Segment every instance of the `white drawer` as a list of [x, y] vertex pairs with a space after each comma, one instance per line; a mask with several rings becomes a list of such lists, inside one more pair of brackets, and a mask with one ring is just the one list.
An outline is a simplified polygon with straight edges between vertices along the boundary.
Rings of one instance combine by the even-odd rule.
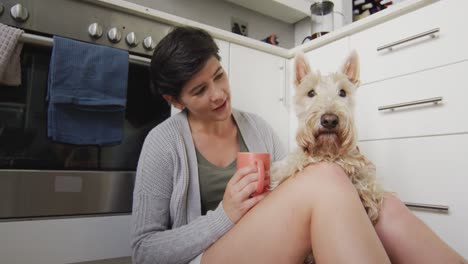
[[[468, 132], [468, 119], [467, 110], [468, 88], [464, 79], [468, 74], [468, 61], [452, 65], [374, 83], [362, 86], [357, 89], [355, 114], [357, 130], [359, 140], [365, 140], [430, 135], [450, 134], [464, 132]], [[437, 104], [431, 103], [380, 111], [378, 107], [421, 100], [436, 97], [442, 97], [443, 101]]]
[[[468, 0], [443, 0], [371, 28], [351, 36], [350, 41], [350, 47], [357, 50], [361, 60], [361, 80], [363, 84], [421, 70], [462, 60], [468, 59], [468, 35], [465, 27], [468, 23], [468, 17], [465, 12], [468, 8]], [[386, 49], [378, 52], [377, 48], [436, 28], [440, 29], [435, 38], [428, 36], [409, 41], [404, 44], [396, 46], [391, 50]]]
[[401, 200], [406, 202], [449, 206], [448, 214], [432, 212], [417, 213], [428, 225], [451, 246], [468, 258], [468, 248], [466, 244], [466, 238], [468, 238], [468, 230], [465, 226], [468, 219], [468, 197], [466, 193], [468, 186], [468, 173], [466, 169], [468, 158], [468, 134], [461, 135], [443, 136], [376, 141], [359, 143], [360, 150], [376, 165], [378, 178], [386, 190], [397, 192]]

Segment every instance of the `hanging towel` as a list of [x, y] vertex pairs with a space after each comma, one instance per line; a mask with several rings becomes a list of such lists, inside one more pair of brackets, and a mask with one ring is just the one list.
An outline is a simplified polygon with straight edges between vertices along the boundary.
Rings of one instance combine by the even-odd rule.
[[0, 84], [3, 84], [11, 86], [19, 86], [21, 83], [21, 75], [20, 56], [23, 44], [18, 41], [21, 35], [25, 31], [18, 29], [14, 28], [0, 23]]
[[48, 90], [48, 136], [53, 140], [65, 143], [88, 145], [111, 145], [120, 143], [123, 135], [123, 123], [125, 111], [128, 74], [128, 52], [121, 50], [103, 46], [86, 43], [60, 37], [54, 36], [54, 42], [49, 69]]

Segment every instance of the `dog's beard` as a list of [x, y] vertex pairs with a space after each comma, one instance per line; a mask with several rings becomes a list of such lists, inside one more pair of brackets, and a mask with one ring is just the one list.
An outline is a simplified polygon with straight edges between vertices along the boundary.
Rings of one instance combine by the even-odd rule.
[[313, 152], [315, 155], [326, 156], [337, 156], [339, 155], [341, 151], [342, 141], [340, 136], [337, 132], [333, 131], [333, 132], [329, 131], [325, 131], [323, 132], [319, 132], [315, 137], [315, 143], [313, 147]]
[[338, 128], [330, 130], [315, 127], [314, 124], [317, 124], [317, 120], [311, 119], [304, 123], [306, 124], [298, 130], [297, 138], [297, 144], [311, 155], [331, 158], [335, 158], [343, 155], [354, 149], [355, 145], [353, 124], [351, 120], [345, 120], [347, 121], [342, 123], [347, 125], [338, 127]]

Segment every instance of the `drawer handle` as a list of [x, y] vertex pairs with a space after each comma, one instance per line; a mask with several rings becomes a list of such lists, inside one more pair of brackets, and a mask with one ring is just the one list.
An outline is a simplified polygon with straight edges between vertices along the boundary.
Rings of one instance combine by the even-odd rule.
[[438, 33], [440, 30], [440, 28], [436, 28], [431, 30], [403, 39], [383, 46], [378, 47], [376, 51], [380, 51], [386, 49], [392, 49], [392, 47], [408, 42], [422, 37], [430, 35], [430, 36], [434, 38], [435, 37], [435, 33]]
[[412, 203], [406, 202], [404, 203], [408, 208], [412, 209], [428, 211], [436, 211], [444, 213], [448, 213], [449, 209], [449, 206], [441, 205], [422, 204], [418, 203]]
[[435, 103], [436, 104], [442, 101], [443, 99], [443, 97], [433, 97], [435, 98], [431, 98], [413, 101], [396, 104], [382, 106], [378, 107], [378, 110], [381, 111], [385, 110], [398, 108], [416, 105], [431, 103]]

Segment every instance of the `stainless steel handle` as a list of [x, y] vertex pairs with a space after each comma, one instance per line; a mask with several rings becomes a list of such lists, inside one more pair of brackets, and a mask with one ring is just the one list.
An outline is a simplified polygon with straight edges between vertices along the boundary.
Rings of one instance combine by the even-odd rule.
[[381, 46], [377, 48], [377, 51], [380, 51], [386, 49], [392, 49], [392, 47], [411, 41], [429, 35], [434, 38], [435, 37], [435, 33], [438, 33], [440, 30], [440, 28], [434, 28], [434, 29], [415, 35], [389, 44]]
[[413, 101], [396, 104], [382, 106], [378, 107], [378, 110], [381, 111], [385, 110], [398, 108], [405, 107], [422, 104], [431, 103], [436, 103], [436, 104], [442, 101], [443, 99], [443, 97], [433, 97], [435, 98], [431, 98]]
[[[35, 35], [27, 33], [23, 33], [20, 38], [19, 41], [40, 46], [52, 47], [53, 45], [53, 39], [51, 38]], [[150, 64], [151, 60], [148, 58], [140, 56], [134, 55], [129, 54], [129, 62], [147, 66]]]
[[412, 209], [428, 211], [436, 211], [444, 213], [448, 213], [449, 209], [449, 206], [441, 205], [436, 205], [426, 204], [414, 203], [406, 202], [404, 203], [408, 208]]

